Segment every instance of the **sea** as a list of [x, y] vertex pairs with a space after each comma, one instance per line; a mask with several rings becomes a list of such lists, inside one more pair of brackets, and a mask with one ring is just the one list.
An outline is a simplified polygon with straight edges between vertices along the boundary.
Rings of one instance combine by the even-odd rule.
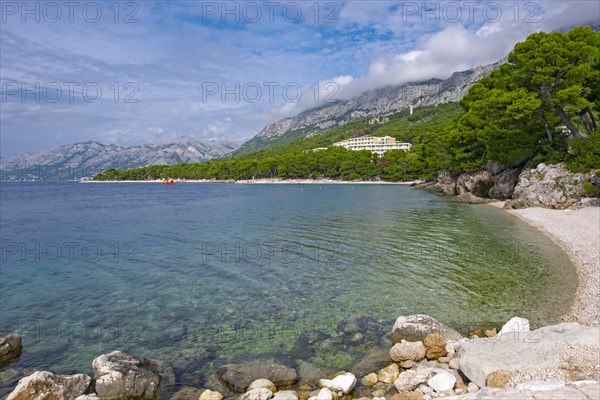
[[428, 314], [465, 334], [478, 328], [500, 327], [513, 316], [528, 318], [534, 327], [559, 321], [571, 306], [577, 286], [576, 271], [566, 255], [540, 231], [503, 210], [487, 205], [456, 204], [431, 192], [400, 185], [322, 184], [268, 184], [178, 183], [174, 185], [147, 183], [2, 182], [0, 189], [0, 336], [13, 332], [23, 335], [23, 355], [0, 372], [0, 396], [6, 394], [22, 376], [35, 370], [93, 374], [91, 364], [96, 356], [116, 350], [163, 361], [173, 369], [173, 388], [189, 385], [201, 387], [211, 373], [224, 364], [270, 359], [294, 367], [301, 363], [326, 371], [350, 370], [376, 349], [389, 349], [394, 320], [401, 315]]

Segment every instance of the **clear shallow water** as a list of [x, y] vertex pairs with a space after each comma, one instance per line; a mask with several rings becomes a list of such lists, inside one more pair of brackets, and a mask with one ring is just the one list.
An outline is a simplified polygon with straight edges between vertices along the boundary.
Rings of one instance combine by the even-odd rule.
[[[13, 368], [90, 373], [92, 358], [117, 348], [172, 364], [179, 384], [190, 384], [189, 375], [203, 376], [224, 363], [259, 357], [277, 358], [291, 365], [299, 358], [333, 369], [350, 368], [371, 348], [385, 345], [396, 316], [425, 312], [462, 331], [476, 325], [497, 325], [516, 315], [528, 318], [536, 325], [557, 321], [569, 309], [578, 281], [567, 257], [541, 233], [503, 211], [490, 207], [455, 204], [428, 192], [392, 185], [262, 185], [178, 184], [171, 187], [153, 183], [121, 184], [52, 183], [3, 183], [1, 187], [1, 218], [2, 264], [0, 270], [0, 321], [3, 334], [16, 330], [24, 336], [24, 353]], [[307, 331], [319, 331], [316, 341], [307, 341]], [[364, 332], [358, 335], [349, 318]]]

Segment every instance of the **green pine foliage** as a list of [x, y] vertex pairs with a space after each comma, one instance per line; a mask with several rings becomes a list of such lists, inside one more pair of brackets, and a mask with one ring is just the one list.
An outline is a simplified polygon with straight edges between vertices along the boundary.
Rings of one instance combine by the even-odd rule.
[[[540, 162], [555, 163], [564, 161], [572, 171], [581, 172], [600, 167], [600, 134], [598, 127], [600, 104], [600, 34], [587, 27], [577, 27], [566, 33], [535, 33], [517, 45], [509, 55], [507, 63], [474, 85], [460, 103], [416, 108], [411, 116], [407, 110], [389, 116], [389, 121], [383, 124], [372, 125], [362, 118], [331, 130], [305, 137], [305, 132], [296, 132], [274, 140], [269, 148], [203, 163], [180, 164], [173, 166], [152, 166], [128, 170], [108, 170], [96, 176], [95, 180], [138, 180], [171, 178], [232, 180], [264, 178], [331, 178], [345, 180], [380, 180], [397, 181], [434, 178], [441, 169], [449, 169], [462, 172], [475, 170], [491, 160], [507, 166], [535, 165]], [[366, 135], [395, 137], [397, 141], [413, 143], [410, 151], [390, 151], [379, 157], [367, 151], [351, 151], [330, 145], [336, 141]], [[264, 143], [257, 143], [255, 149], [264, 147]]]

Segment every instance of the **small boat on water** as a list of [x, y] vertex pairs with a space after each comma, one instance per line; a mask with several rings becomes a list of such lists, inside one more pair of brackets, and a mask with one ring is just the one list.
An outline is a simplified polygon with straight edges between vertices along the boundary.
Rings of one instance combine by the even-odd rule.
[[174, 180], [166, 180], [161, 183], [164, 185], [173, 185], [175, 184]]

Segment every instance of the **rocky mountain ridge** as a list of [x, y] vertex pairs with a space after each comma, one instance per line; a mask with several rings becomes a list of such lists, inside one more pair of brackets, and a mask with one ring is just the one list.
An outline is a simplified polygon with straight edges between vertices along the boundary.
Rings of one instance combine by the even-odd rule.
[[124, 169], [161, 164], [172, 165], [184, 162], [202, 162], [223, 156], [234, 150], [238, 145], [229, 142], [201, 141], [188, 136], [183, 136], [171, 142], [124, 147], [113, 144], [107, 145], [92, 141], [63, 145], [47, 151], [36, 151], [3, 160], [0, 166], [2, 174], [2, 180], [18, 181], [23, 180], [70, 180], [90, 177], [109, 168]]
[[408, 83], [371, 90], [349, 100], [340, 100], [304, 111], [293, 117], [287, 118], [271, 123], [264, 128], [253, 138], [242, 146], [237, 152], [242, 153], [269, 147], [279, 140], [287, 136], [309, 136], [339, 126], [356, 119], [391, 114], [413, 107], [435, 105], [459, 101], [468, 91], [471, 86], [482, 78], [488, 75], [505, 61], [504, 59], [496, 63], [467, 70], [453, 73], [447, 80], [433, 79], [424, 82]]

